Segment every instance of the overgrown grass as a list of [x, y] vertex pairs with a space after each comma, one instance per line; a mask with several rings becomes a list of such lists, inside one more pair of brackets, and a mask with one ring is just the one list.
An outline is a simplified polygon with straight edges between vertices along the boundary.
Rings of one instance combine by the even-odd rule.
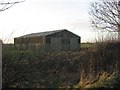
[[6, 87], [30, 88], [35, 88], [40, 87], [49, 88], [67, 87], [69, 84], [70, 80], [75, 80], [73, 81], [79, 80], [79, 59], [77, 58], [80, 58], [79, 55], [81, 53], [77, 52], [73, 52], [69, 51], [65, 52], [51, 52], [44, 54], [39, 53], [40, 51], [35, 50], [33, 53], [33, 50], [19, 50], [15, 48], [7, 47], [3, 46], [3, 85], [4, 89]]
[[[3, 46], [3, 86], [6, 87], [17, 87], [22, 88], [20, 87], [26, 88], [33, 87], [31, 88], [51, 87], [49, 88], [60, 87], [65, 88], [69, 86], [71, 81], [72, 81], [73, 86], [76, 88], [80, 88], [109, 87], [113, 87], [117, 87], [120, 82], [119, 83], [119, 79], [120, 61], [119, 63], [120, 55], [119, 56], [120, 49], [119, 44], [117, 44], [109, 42], [101, 42], [103, 43], [96, 42], [98, 43], [90, 44], [82, 44], [81, 46], [82, 48], [86, 48], [88, 49], [83, 49], [80, 51], [70, 51], [56, 52], [42, 53], [38, 50], [28, 49], [27, 50], [23, 49], [18, 49], [11, 45]], [[118, 74], [116, 75], [113, 74], [117, 72]]]
[[[99, 88], [103, 87], [108, 88], [120, 88], [119, 86], [120, 82], [119, 83], [119, 78], [114, 78], [113, 72], [114, 73], [120, 73], [120, 61], [119, 63], [120, 57], [119, 53], [120, 51], [120, 43], [118, 42], [98, 42], [94, 44], [95, 46], [94, 48], [88, 49], [90, 50], [89, 52], [85, 50], [85, 54], [89, 53], [91, 53], [86, 56], [89, 57], [89, 60], [85, 61], [84, 65], [85, 65], [85, 62], [87, 66], [83, 66], [82, 67], [83, 70], [81, 76], [80, 84], [79, 84], [81, 88]], [[119, 77], [119, 75], [115, 75], [115, 77]], [[86, 67], [88, 68], [86, 69], [85, 67]], [[112, 79], [107, 79], [110, 78]]]
[[120, 88], [120, 74], [113, 72], [112, 74], [106, 73], [108, 72], [103, 72], [99, 77], [99, 78], [95, 83], [86, 85], [85, 89], [86, 88], [102, 88], [100, 87], [109, 88]]

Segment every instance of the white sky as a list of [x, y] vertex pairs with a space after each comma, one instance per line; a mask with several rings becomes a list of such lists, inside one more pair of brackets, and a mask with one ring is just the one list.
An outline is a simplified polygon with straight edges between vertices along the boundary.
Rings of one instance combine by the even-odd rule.
[[[95, 39], [96, 34], [95, 33], [90, 26], [89, 19], [89, 13], [88, 15], [89, 6], [90, 2], [97, 1], [95, 0], [27, 0], [23, 3], [17, 4], [11, 8], [5, 11], [1, 12], [0, 13], [0, 38], [4, 40], [5, 42], [9, 42], [13, 41], [13, 38], [16, 37], [27, 34], [31, 33], [35, 33], [39, 32], [56, 30], [63, 29], [67, 29], [80, 36], [81, 36], [82, 42], [87, 42], [94, 41]], [[9, 41], [8, 39], [9, 37]]]

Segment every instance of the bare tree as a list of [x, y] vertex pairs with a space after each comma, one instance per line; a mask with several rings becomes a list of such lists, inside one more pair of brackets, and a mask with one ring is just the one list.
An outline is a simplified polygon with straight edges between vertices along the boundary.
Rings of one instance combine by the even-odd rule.
[[4, 11], [12, 7], [13, 5], [24, 2], [26, 0], [0, 0], [0, 11]]
[[95, 2], [91, 3], [90, 11], [91, 19], [91, 23], [94, 28], [98, 30], [106, 30], [112, 32], [118, 32], [118, 37], [120, 41], [120, 2], [117, 1], [119, 0], [100, 0], [99, 2]]

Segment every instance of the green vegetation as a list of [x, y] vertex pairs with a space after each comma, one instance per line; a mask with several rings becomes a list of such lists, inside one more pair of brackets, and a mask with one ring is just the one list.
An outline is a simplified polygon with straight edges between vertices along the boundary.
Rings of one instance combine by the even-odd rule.
[[93, 48], [94, 47], [94, 43], [81, 43], [81, 47], [82, 49]]
[[8, 48], [5, 47], [7, 46], [3, 46], [3, 88], [9, 87], [22, 88], [37, 88], [41, 87], [45, 88], [49, 88], [67, 87], [69, 84], [70, 80], [78, 81], [79, 83], [79, 64], [77, 64], [77, 58], [79, 58], [79, 52], [75, 52], [71, 53], [70, 51], [68, 52], [58, 52], [42, 54], [38, 51], [34, 52], [31, 50], [20, 50]]
[[119, 52], [120, 50], [119, 43], [109, 42], [101, 42], [103, 43], [87, 44], [82, 44], [84, 48], [88, 47], [86, 48], [88, 49], [83, 49], [80, 51], [69, 51], [57, 52], [41, 53], [38, 48], [38, 50], [30, 49], [24, 50], [26, 49], [19, 49], [19, 50], [12, 45], [3, 45], [3, 73], [3, 88], [11, 87], [18, 88], [68, 88], [68, 90], [71, 85], [75, 88], [102, 88], [100, 87], [109, 88], [120, 88], [120, 63], [119, 61], [120, 57]]

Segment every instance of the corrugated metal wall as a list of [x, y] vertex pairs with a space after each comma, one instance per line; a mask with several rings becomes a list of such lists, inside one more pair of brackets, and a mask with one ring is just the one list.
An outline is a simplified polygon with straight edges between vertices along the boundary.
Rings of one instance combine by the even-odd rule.
[[14, 41], [15, 46], [19, 48], [20, 47], [27, 48], [25, 49], [30, 48], [35, 48], [43, 45], [44, 44], [44, 40], [43, 37], [28, 37], [24, 38], [20, 37], [22, 38], [15, 38]]
[[41, 36], [34, 37], [16, 38], [14, 40], [15, 45], [19, 47], [20, 46], [21, 46], [25, 48], [34, 48], [34, 49], [42, 47], [40, 48], [45, 48], [42, 50], [49, 51], [63, 51], [72, 50], [76, 50], [80, 48], [80, 45], [81, 41], [80, 37], [68, 31], [62, 31], [60, 32], [49, 35], [45, 37]]
[[80, 45], [79, 40], [78, 42], [79, 38], [71, 38], [70, 41], [70, 50], [74, 50], [79, 49]]
[[[65, 51], [72, 50], [76, 50], [80, 48], [80, 40], [79, 42], [80, 38], [67, 38], [55, 37], [51, 37], [51, 41], [48, 45], [48, 43], [45, 43], [46, 49], [48, 51]], [[49, 36], [49, 38], [50, 38], [50, 37]]]

